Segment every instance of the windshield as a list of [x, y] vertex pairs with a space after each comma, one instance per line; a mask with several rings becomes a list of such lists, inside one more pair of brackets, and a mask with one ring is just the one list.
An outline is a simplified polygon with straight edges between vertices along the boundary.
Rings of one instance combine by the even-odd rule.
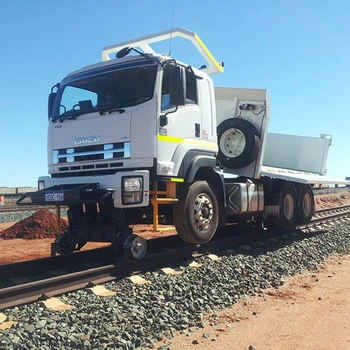
[[52, 119], [71, 118], [73, 119], [82, 114], [97, 111], [101, 114], [113, 110], [117, 110], [124, 112], [123, 108], [138, 105], [153, 98], [157, 65], [148, 63], [147, 65], [128, 67], [116, 70], [115, 67], [100, 69], [66, 78], [62, 83], [59, 88], [53, 109]]

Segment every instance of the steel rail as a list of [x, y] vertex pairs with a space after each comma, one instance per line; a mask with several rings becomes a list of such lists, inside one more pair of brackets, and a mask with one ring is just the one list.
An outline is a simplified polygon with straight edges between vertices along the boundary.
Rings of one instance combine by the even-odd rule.
[[[340, 207], [332, 208], [320, 210], [316, 212], [316, 216], [312, 218], [311, 222], [307, 224], [298, 226], [299, 228], [303, 228], [316, 225], [322, 223], [326, 223], [330, 221], [334, 221], [338, 219], [340, 219], [344, 217], [350, 216], [350, 206], [342, 206]], [[326, 214], [325, 216], [321, 215], [321, 216], [318, 214]]]
[[107, 282], [116, 278], [112, 275], [115, 270], [115, 265], [109, 265], [98, 268], [90, 269], [80, 272], [70, 273], [66, 275], [55, 277], [53, 277], [6, 288], [0, 289], [0, 309], [3, 309], [31, 302], [39, 299], [44, 295], [50, 297], [86, 287], [90, 283], [98, 284]]
[[316, 215], [322, 213], [326, 213], [332, 211], [342, 210], [346, 209], [350, 209], [350, 205], [343, 205], [341, 206], [340, 206], [329, 208], [320, 209], [315, 212]]

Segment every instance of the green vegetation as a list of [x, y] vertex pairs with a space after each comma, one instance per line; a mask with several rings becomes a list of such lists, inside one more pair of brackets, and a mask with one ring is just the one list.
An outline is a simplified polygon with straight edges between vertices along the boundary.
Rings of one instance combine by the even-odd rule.
[[346, 245], [348, 246], [343, 246], [337, 247], [337, 250], [336, 250], [338, 254], [350, 254], [350, 245]]

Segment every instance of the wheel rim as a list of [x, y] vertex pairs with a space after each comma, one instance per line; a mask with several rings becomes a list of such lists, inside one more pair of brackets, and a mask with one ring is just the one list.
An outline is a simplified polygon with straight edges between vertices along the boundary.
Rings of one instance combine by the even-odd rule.
[[147, 248], [146, 240], [139, 236], [136, 236], [136, 235], [131, 238], [129, 246], [130, 252], [133, 258], [136, 259], [141, 259], [145, 255]]
[[289, 194], [285, 197], [284, 202], [284, 213], [285, 217], [289, 220], [292, 220], [294, 215], [294, 211], [295, 209], [293, 196], [290, 194]]
[[203, 194], [198, 195], [195, 201], [194, 208], [194, 214], [193, 218], [195, 227], [198, 231], [202, 231], [208, 228], [208, 227], [211, 223], [213, 218], [213, 206], [211, 200], [206, 194], [202, 193]]
[[309, 216], [311, 214], [312, 208], [312, 201], [311, 197], [309, 193], [305, 193], [304, 198], [303, 196], [303, 201], [302, 205], [303, 211], [305, 216]]
[[223, 154], [227, 157], [230, 158], [234, 158], [239, 156], [244, 150], [246, 146], [246, 140], [244, 134], [239, 129], [235, 128], [231, 128], [231, 129], [226, 130], [222, 135], [220, 139], [220, 149]]

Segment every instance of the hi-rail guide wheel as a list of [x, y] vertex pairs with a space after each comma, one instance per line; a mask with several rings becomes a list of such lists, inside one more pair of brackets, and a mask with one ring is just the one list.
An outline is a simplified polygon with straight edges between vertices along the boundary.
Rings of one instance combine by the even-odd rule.
[[134, 259], [138, 260], [143, 258], [146, 253], [147, 249], [147, 245], [146, 240], [142, 237], [135, 234], [132, 234], [126, 239], [124, 243], [124, 247], [133, 259]]
[[57, 236], [54, 242], [56, 251], [61, 255], [68, 255], [74, 252], [76, 245], [76, 243], [70, 239], [69, 235], [67, 233]]

